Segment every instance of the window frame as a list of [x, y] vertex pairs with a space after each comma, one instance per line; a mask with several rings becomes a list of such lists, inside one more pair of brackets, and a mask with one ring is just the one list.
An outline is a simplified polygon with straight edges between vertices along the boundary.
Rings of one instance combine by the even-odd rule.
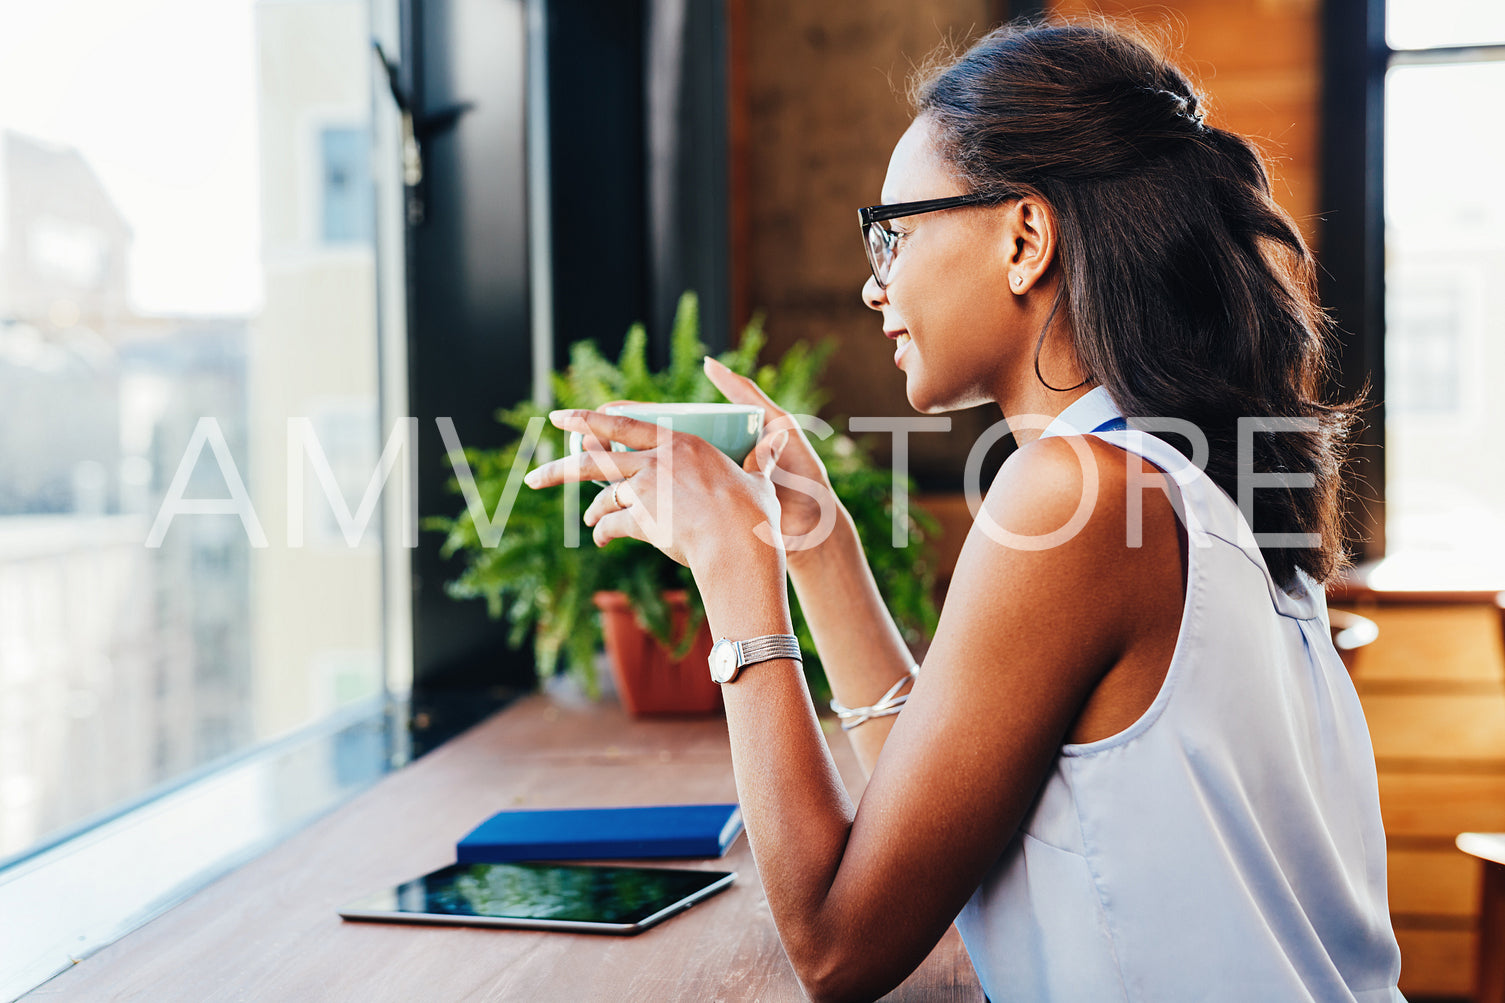
[[[21, 995], [140, 926], [378, 781], [405, 756], [406, 702], [383, 693], [340, 710], [293, 733], [229, 755], [165, 783], [0, 862], [0, 917], [15, 917], [0, 927], [9, 949], [0, 965], [0, 1000]], [[308, 789], [319, 764], [349, 764], [340, 755], [353, 741], [367, 746], [357, 772], [330, 767], [325, 785], [316, 792]], [[139, 854], [144, 846], [173, 848], [145, 866]], [[303, 778], [306, 787], [282, 783], [289, 774]], [[232, 832], [223, 831], [227, 816], [235, 822]]]
[[1505, 61], [1505, 43], [1438, 46], [1414, 49], [1392, 49], [1386, 33], [1386, 0], [1331, 0], [1322, 6], [1321, 191], [1322, 214], [1318, 243], [1321, 299], [1337, 321], [1337, 351], [1329, 394], [1352, 397], [1367, 385], [1367, 407], [1351, 453], [1353, 464], [1346, 513], [1356, 561], [1372, 564], [1387, 556], [1385, 433], [1386, 414], [1385, 337], [1384, 125], [1386, 76], [1391, 67]]
[[[401, 500], [389, 484], [381, 500], [383, 633], [377, 636], [382, 685], [379, 692], [336, 709], [290, 732], [242, 747], [137, 794], [0, 859], [0, 953], [0, 1000], [22, 996], [77, 962], [116, 941], [372, 785], [411, 758], [409, 683], [412, 641], [408, 613], [413, 594], [409, 549], [402, 544]], [[407, 408], [406, 329], [401, 309], [406, 293], [404, 232], [386, 222], [391, 213], [378, 203], [374, 234], [378, 268], [376, 339], [378, 370], [377, 414], [384, 430]], [[369, 144], [396, 159], [399, 148], [393, 140], [397, 114], [373, 64], [368, 86], [372, 111]], [[391, 41], [400, 33], [400, 15], [419, 0], [365, 0], [371, 35]], [[372, 171], [372, 198], [397, 202], [397, 172]], [[143, 857], [143, 848], [168, 849]], [[400, 259], [394, 277], [390, 259]]]
[[1356, 562], [1374, 562], [1385, 556], [1385, 378], [1384, 355], [1383, 87], [1389, 49], [1385, 41], [1384, 0], [1333, 0], [1322, 7], [1322, 86], [1320, 108], [1320, 221], [1317, 250], [1321, 299], [1336, 321], [1336, 354], [1327, 392], [1331, 397], [1350, 398], [1364, 390], [1367, 404], [1350, 452], [1352, 466], [1345, 501], [1347, 529]]

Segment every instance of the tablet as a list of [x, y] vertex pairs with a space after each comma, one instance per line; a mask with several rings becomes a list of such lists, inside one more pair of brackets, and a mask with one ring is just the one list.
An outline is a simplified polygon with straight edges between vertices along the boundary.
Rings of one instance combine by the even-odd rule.
[[339, 913], [344, 919], [434, 924], [543, 929], [593, 933], [635, 934], [731, 885], [736, 872], [540, 863], [454, 864], [346, 906]]

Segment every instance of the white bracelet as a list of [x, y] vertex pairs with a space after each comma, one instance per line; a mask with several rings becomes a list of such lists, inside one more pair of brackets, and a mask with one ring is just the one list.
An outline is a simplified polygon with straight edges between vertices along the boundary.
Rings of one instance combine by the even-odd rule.
[[917, 664], [912, 664], [907, 674], [892, 686], [877, 703], [865, 707], [849, 708], [832, 699], [830, 706], [840, 719], [842, 730], [848, 731], [874, 718], [897, 715], [907, 701], [909, 694], [898, 695], [900, 690], [914, 681], [920, 668]]

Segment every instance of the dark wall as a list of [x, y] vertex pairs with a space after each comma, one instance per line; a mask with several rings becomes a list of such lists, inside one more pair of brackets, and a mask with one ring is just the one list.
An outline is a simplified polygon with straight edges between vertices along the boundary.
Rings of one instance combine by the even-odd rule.
[[[493, 419], [494, 410], [529, 396], [530, 350], [525, 153], [525, 3], [521, 0], [414, 0], [406, 12], [404, 54], [418, 122], [458, 105], [470, 105], [448, 128], [436, 127], [423, 138], [422, 219], [410, 213], [408, 239], [410, 413], [419, 418], [419, 509], [421, 516], [455, 513], [462, 503], [445, 489], [450, 473], [435, 417], [449, 416], [465, 446], [500, 446], [505, 432]], [[499, 687], [531, 684], [531, 654], [505, 646], [505, 624], [488, 620], [483, 603], [460, 603], [446, 596], [443, 583], [459, 574], [460, 561], [439, 559], [439, 535], [424, 532], [413, 555], [414, 752], [419, 753], [480, 716], [503, 695]]]
[[628, 326], [647, 317], [648, 280], [646, 189], [643, 34], [644, 0], [603, 3], [599, 0], [550, 0], [548, 24], [552, 248], [556, 360], [564, 363], [570, 343], [592, 339], [610, 356], [619, 351]]
[[[703, 340], [715, 351], [727, 346], [731, 315], [729, 262], [727, 37], [725, 0], [646, 0], [643, 56], [649, 69], [644, 84], [647, 177], [648, 241], [651, 275], [648, 322], [650, 332], [663, 340], [682, 291], [693, 288], [699, 295]], [[667, 341], [658, 339], [659, 362], [667, 359]]]
[[691, 288], [701, 297], [702, 337], [714, 349], [725, 347], [730, 326], [727, 173], [726, 21], [722, 4], [681, 0], [549, 0], [549, 91], [552, 240], [556, 359], [564, 360], [570, 343], [588, 338], [613, 355], [633, 322], [647, 323], [653, 362], [667, 361], [667, 333], [680, 293]]
[[[726, 164], [727, 147], [725, 18], [720, 4], [682, 0], [546, 0], [549, 192], [554, 361], [563, 365], [570, 343], [587, 338], [614, 356], [632, 322], [647, 321], [655, 360], [666, 360], [669, 321], [680, 292], [691, 287], [701, 295], [703, 337], [714, 350], [725, 346], [730, 320]], [[526, 0], [404, 0], [403, 86], [410, 90], [425, 160], [422, 183], [408, 194], [409, 412], [420, 419], [419, 514], [454, 514], [462, 502], [445, 487], [450, 476], [435, 417], [450, 416], [465, 446], [497, 447], [506, 433], [492, 415], [531, 394], [526, 88], [528, 53]], [[413, 750], [419, 755], [533, 682], [532, 651], [507, 648], [505, 624], [488, 620], [483, 603], [451, 600], [443, 587], [461, 571], [460, 561], [439, 559], [439, 535], [425, 532], [413, 557]]]

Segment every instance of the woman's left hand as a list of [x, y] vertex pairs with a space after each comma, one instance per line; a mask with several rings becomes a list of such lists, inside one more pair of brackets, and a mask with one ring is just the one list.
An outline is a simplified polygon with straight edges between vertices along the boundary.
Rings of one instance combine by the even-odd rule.
[[630, 453], [591, 448], [542, 465], [527, 475], [524, 482], [535, 490], [574, 481], [602, 480], [615, 482], [599, 493], [583, 514], [585, 523], [593, 528], [593, 541], [599, 546], [622, 536], [643, 540], [694, 571], [705, 569], [727, 550], [761, 545], [782, 552], [778, 501], [770, 476], [789, 433], [779, 430], [761, 439], [740, 469], [728, 456], [697, 435], [672, 432], [652, 423], [596, 411], [564, 410], [550, 413], [550, 420], [561, 430], [581, 433], [587, 444], [617, 442], [630, 448]]

